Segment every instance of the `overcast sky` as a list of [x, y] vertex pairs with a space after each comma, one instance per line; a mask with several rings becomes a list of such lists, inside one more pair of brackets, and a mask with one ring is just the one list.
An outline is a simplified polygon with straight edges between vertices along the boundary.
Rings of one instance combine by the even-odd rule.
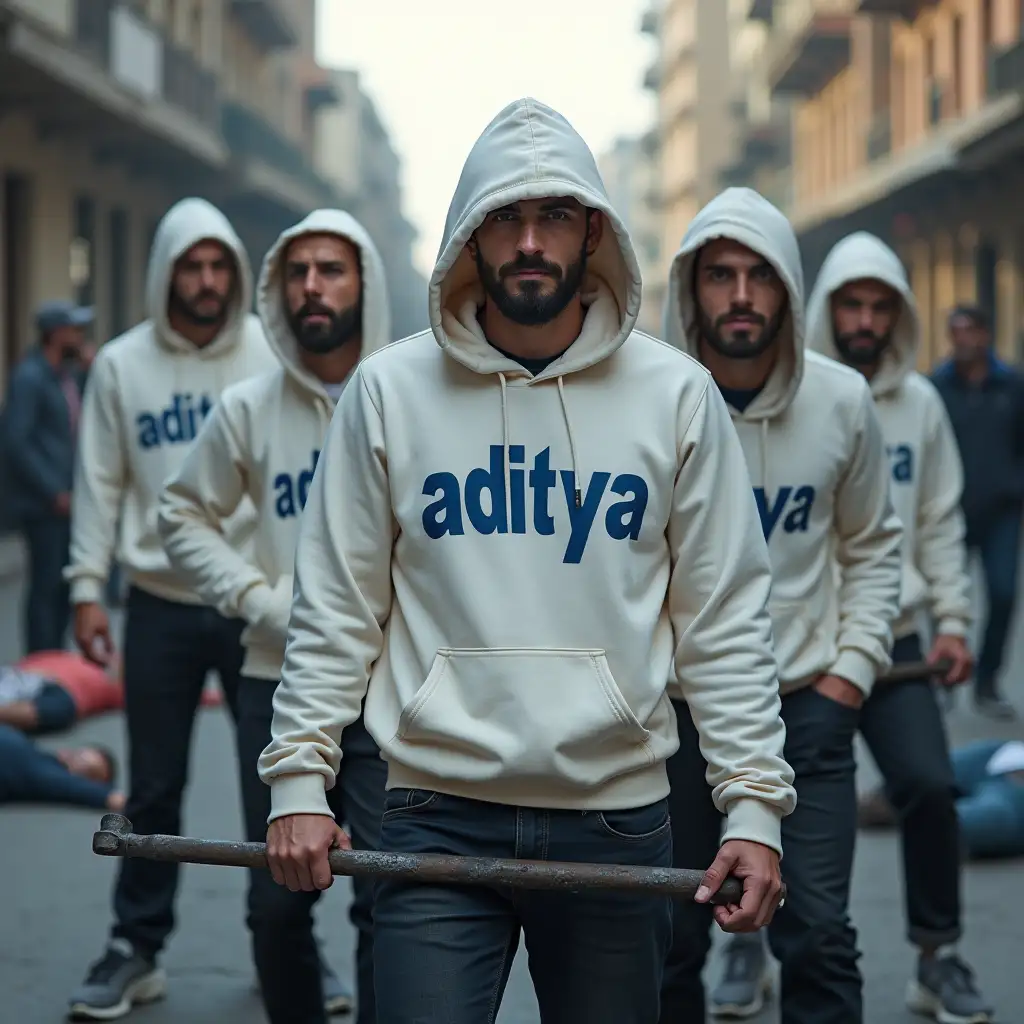
[[491, 118], [509, 101], [530, 94], [565, 114], [598, 155], [620, 134], [643, 134], [654, 121], [654, 100], [641, 86], [644, 71], [654, 58], [654, 40], [639, 33], [640, 17], [651, 0], [542, 0], [534, 4], [515, 4], [491, 0], [320, 0], [320, 60], [327, 65], [360, 70], [364, 87], [373, 98], [403, 160], [404, 211], [421, 233], [414, 260], [426, 274], [433, 266], [450, 200], [469, 149]]

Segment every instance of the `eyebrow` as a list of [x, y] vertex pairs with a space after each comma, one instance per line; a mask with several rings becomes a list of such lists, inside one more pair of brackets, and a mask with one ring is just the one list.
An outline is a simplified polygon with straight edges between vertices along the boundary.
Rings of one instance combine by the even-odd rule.
[[[701, 267], [702, 270], [723, 270], [732, 272], [738, 269], [726, 263], [714, 262], [706, 262]], [[772, 273], [777, 273], [773, 265], [766, 260], [748, 267], [748, 271], [769, 269]]]
[[[571, 211], [580, 209], [581, 205], [574, 199], [568, 197], [549, 200], [541, 204], [539, 208], [541, 212]], [[491, 211], [494, 214], [505, 212], [511, 212], [516, 213], [521, 212], [521, 205], [518, 201]]]

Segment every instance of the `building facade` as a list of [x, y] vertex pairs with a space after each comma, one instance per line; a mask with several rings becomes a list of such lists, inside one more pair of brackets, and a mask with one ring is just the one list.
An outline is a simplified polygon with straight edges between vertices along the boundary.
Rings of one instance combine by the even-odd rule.
[[1024, 45], [1021, 0], [758, 0], [751, 6], [769, 19], [769, 73], [774, 97], [790, 104], [793, 116], [791, 217], [800, 235], [810, 282], [832, 243], [857, 228], [873, 231], [897, 248], [908, 270], [925, 327], [920, 366], [928, 368], [945, 355], [947, 313], [956, 302], [978, 302], [993, 315], [997, 347], [1004, 356], [1020, 359], [1024, 305], [1024, 218], [1019, 205], [1024, 149]]

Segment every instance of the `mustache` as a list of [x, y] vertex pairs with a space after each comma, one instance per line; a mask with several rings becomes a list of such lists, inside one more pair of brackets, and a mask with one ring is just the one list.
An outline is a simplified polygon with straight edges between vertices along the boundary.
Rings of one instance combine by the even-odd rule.
[[561, 279], [562, 275], [561, 268], [555, 264], [550, 263], [539, 256], [527, 256], [520, 254], [516, 260], [505, 264], [499, 269], [498, 276], [502, 279], [515, 274], [529, 271], [546, 273], [557, 281]]
[[716, 329], [729, 324], [736, 320], [742, 319], [760, 327], [764, 327], [767, 323], [767, 318], [761, 314], [757, 313], [752, 310], [735, 308], [718, 317], [715, 322]]
[[325, 305], [314, 300], [308, 300], [294, 314], [296, 320], [304, 320], [311, 316], [323, 316], [328, 317], [332, 320], [338, 315], [337, 311], [330, 308]]
[[212, 290], [205, 290], [200, 292], [193, 298], [192, 303], [197, 304], [210, 300], [220, 302], [224, 302], [227, 297], [219, 292]]

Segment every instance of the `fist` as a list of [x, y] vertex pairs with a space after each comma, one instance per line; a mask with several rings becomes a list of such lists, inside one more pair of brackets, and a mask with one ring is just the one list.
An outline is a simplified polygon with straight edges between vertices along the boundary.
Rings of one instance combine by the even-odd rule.
[[276, 819], [269, 826], [267, 838], [267, 854], [268, 866], [275, 881], [294, 892], [324, 890], [334, 884], [328, 856], [331, 849], [351, 850], [351, 842], [346, 832], [329, 815], [311, 814], [295, 814]]

